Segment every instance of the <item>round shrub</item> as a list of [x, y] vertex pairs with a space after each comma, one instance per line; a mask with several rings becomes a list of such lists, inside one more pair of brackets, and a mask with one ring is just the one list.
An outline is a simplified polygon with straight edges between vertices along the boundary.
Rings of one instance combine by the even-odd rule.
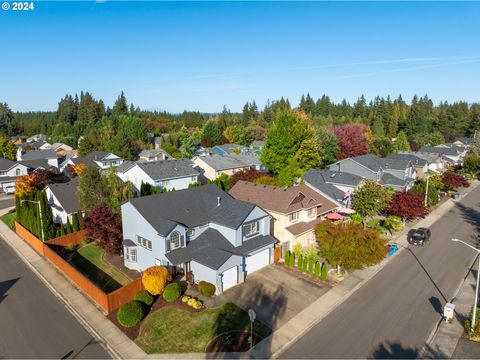
[[145, 304], [149, 306], [152, 305], [153, 301], [153, 296], [146, 290], [138, 290], [134, 295], [134, 300]]
[[215, 294], [216, 288], [214, 284], [204, 281], [200, 281], [198, 284], [198, 288], [199, 292], [208, 297], [212, 296]]
[[120, 324], [125, 327], [132, 327], [138, 324], [142, 319], [144, 315], [143, 307], [140, 303], [135, 301], [132, 301], [125, 304], [120, 307], [117, 313], [117, 319]]
[[164, 300], [168, 302], [173, 302], [179, 298], [181, 294], [181, 288], [179, 284], [175, 282], [167, 285], [164, 290], [162, 295]]
[[163, 291], [165, 286], [171, 279], [171, 275], [166, 267], [160, 266], [152, 266], [144, 271], [142, 277], [142, 283], [145, 288], [150, 294], [155, 295], [159, 295]]
[[192, 307], [196, 304], [197, 300], [193, 298], [190, 298], [187, 303], [189, 307], [190, 306]]
[[184, 303], [188, 303], [188, 302], [191, 298], [190, 296], [186, 295], [182, 297], [182, 302]]
[[202, 308], [203, 305], [202, 302], [198, 301], [196, 301], [193, 305], [192, 307], [195, 309], [199, 309]]

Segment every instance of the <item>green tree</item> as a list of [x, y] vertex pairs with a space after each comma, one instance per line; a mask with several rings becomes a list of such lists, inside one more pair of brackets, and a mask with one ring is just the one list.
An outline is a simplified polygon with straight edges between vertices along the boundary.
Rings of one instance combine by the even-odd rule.
[[218, 125], [216, 121], [212, 119], [209, 119], [204, 125], [203, 127], [201, 140], [203, 145], [209, 147], [219, 144], [221, 135]]
[[328, 279], [328, 269], [327, 264], [323, 263], [321, 269], [321, 278], [324, 282], [325, 281]]
[[76, 195], [82, 211], [89, 212], [93, 210], [98, 204], [106, 204], [110, 205], [110, 197], [109, 188], [106, 186], [99, 169], [95, 167], [88, 166], [80, 172], [77, 190], [77, 194]]
[[319, 261], [317, 260], [315, 263], [315, 270], [314, 268], [315, 277], [318, 278], [320, 277], [321, 269], [321, 265]]
[[320, 157], [320, 167], [324, 168], [333, 163], [337, 161], [336, 155], [340, 152], [338, 141], [334, 133], [330, 131], [325, 127], [318, 127], [316, 137], [317, 142], [318, 150]]
[[128, 115], [129, 113], [127, 101], [123, 91], [121, 93], [115, 102], [115, 103], [112, 109], [112, 115], [115, 116], [124, 115]]
[[228, 192], [232, 186], [232, 178], [226, 174], [223, 173], [213, 181], [209, 181], [210, 184], [214, 184], [224, 191]]
[[465, 170], [466, 171], [472, 174], [476, 174], [480, 172], [480, 156], [476, 153], [472, 153], [465, 156], [463, 166]]
[[0, 103], [0, 133], [10, 136], [15, 135], [17, 131], [17, 127], [15, 122], [14, 119], [13, 113], [9, 107], [7, 103]]
[[[438, 190], [433, 184], [429, 182], [427, 198], [427, 203], [428, 207], [436, 206], [438, 203]], [[423, 200], [425, 196], [426, 188], [426, 181], [424, 180], [418, 180], [411, 189], [410, 191], [415, 194], [418, 195], [419, 198]]]
[[17, 147], [11, 141], [4, 137], [0, 137], [0, 157], [14, 161], [16, 161], [16, 157]]
[[303, 261], [304, 263], [303, 254], [300, 254], [298, 258], [297, 264], [298, 270], [302, 271], [303, 267]]
[[372, 133], [374, 136], [381, 137], [385, 136], [385, 132], [384, 125], [382, 119], [378, 118], [374, 121], [372, 128]]
[[397, 151], [409, 151], [411, 150], [410, 147], [408, 140], [404, 131], [400, 131], [397, 135], [395, 143], [395, 147]]
[[73, 229], [72, 230], [72, 226], [69, 219], [67, 217], [66, 229], [66, 233], [68, 234], [72, 233]]
[[352, 206], [359, 214], [366, 216], [372, 216], [381, 213], [386, 209], [393, 194], [391, 190], [387, 189], [373, 180], [367, 180], [363, 185], [354, 192]]
[[72, 231], [74, 232], [78, 232], [80, 230], [80, 226], [79, 217], [77, 213], [74, 213], [72, 216]]

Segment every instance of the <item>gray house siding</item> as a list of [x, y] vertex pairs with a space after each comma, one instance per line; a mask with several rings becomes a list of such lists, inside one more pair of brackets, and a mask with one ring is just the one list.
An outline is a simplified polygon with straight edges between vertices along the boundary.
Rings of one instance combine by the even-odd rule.
[[348, 158], [335, 163], [330, 165], [329, 168], [332, 171], [342, 172], [349, 173], [360, 176], [364, 178], [378, 181], [380, 179], [375, 172]]

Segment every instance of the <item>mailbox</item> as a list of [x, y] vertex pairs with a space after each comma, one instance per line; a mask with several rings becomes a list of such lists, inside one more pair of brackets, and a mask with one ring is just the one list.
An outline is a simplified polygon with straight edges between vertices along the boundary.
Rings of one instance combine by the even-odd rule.
[[455, 305], [452, 303], [447, 303], [444, 308], [444, 317], [447, 322], [453, 319], [454, 315]]

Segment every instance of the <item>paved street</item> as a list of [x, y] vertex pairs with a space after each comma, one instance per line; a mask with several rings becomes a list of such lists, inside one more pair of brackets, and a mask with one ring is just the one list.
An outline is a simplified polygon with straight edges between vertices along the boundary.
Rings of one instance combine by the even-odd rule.
[[109, 358], [108, 354], [77, 321], [64, 306], [37, 277], [0, 238], [0, 358]]
[[13, 197], [11, 196], [5, 197], [7, 196], [4, 196], [0, 197], [0, 209], [4, 209], [15, 205], [15, 202]]
[[449, 241], [453, 236], [475, 244], [472, 234], [475, 224], [480, 224], [480, 189], [476, 189], [431, 227], [433, 240], [424, 248], [411, 247], [402, 252], [373, 278], [281, 355], [284, 358], [415, 358], [424, 345], [435, 326], [440, 320], [443, 305], [453, 297], [473, 262], [475, 257], [474, 251], [460, 244]]

